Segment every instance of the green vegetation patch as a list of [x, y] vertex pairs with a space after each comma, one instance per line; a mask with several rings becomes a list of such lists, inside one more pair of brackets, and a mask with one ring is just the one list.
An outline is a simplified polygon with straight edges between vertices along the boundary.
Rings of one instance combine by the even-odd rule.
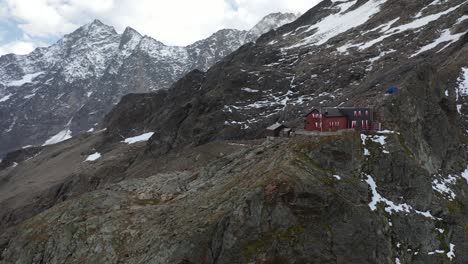
[[398, 136], [399, 142], [404, 151], [407, 155], [413, 159], [415, 159], [415, 157], [413, 153], [407, 145], [405, 140], [403, 136], [404, 135], [398, 134]]
[[448, 201], [447, 206], [449, 213], [454, 214], [460, 214], [464, 212], [464, 206], [462, 202], [457, 199], [455, 199], [451, 201]]

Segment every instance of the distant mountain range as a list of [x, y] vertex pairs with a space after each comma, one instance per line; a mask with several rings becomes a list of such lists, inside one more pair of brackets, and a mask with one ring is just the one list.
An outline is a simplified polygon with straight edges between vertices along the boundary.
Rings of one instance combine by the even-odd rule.
[[52, 144], [68, 138], [77, 133], [94, 129], [104, 116], [125, 94], [148, 92], [167, 88], [185, 74], [195, 69], [204, 71], [230, 53], [246, 43], [255, 41], [260, 35], [296, 19], [297, 15], [288, 13], [275, 13], [267, 16], [249, 31], [230, 29], [220, 30], [209, 37], [186, 47], [168, 46], [148, 36], [143, 36], [129, 26], [122, 34], [117, 33], [113, 27], [104, 24], [98, 20], [83, 26], [48, 48], [38, 48], [28, 55], [18, 55], [10, 54], [0, 57], [0, 157], [7, 152], [24, 146], [33, 145]]

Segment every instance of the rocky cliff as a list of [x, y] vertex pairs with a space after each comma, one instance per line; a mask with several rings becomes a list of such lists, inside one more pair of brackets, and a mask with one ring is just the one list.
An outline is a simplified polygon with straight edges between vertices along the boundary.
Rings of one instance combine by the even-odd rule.
[[[58, 144], [9, 154], [0, 173], [0, 200], [1, 212], [0, 263], [287, 263], [466, 263], [468, 189], [466, 99], [468, 86], [467, 1], [404, 1], [390, 0], [338, 1], [324, 0], [292, 23], [262, 36], [254, 43], [245, 45], [206, 71], [191, 71], [167, 90], [150, 94], [126, 95], [107, 116], [99, 132], [87, 133]], [[366, 133], [357, 131], [335, 136], [299, 137], [269, 141], [262, 138], [263, 129], [276, 121], [300, 127], [303, 115], [310, 107], [320, 105], [367, 106], [374, 108], [385, 131]], [[398, 86], [400, 91], [391, 95], [385, 94], [389, 86]]]

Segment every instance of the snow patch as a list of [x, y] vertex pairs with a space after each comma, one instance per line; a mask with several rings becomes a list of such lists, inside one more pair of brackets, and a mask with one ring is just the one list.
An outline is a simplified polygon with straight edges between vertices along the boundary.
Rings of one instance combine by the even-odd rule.
[[377, 131], [378, 134], [400, 134], [400, 133], [396, 131], [386, 130], [380, 130], [382, 131]]
[[[361, 139], [364, 146], [366, 145], [366, 140], [370, 140], [373, 142], [380, 144], [382, 147], [382, 152], [386, 154], [387, 154], [391, 153], [387, 150], [386, 149], [386, 136], [382, 135], [371, 135], [361, 134]], [[366, 148], [364, 148], [364, 155], [366, 156], [370, 156], [370, 153], [368, 149]], [[383, 132], [382, 134], [390, 133], [390, 131], [380, 131]]]
[[441, 194], [449, 196], [449, 200], [451, 200], [455, 199], [456, 195], [450, 188], [451, 185], [455, 185], [457, 181], [457, 180], [454, 176], [450, 175], [446, 178], [439, 179], [435, 179], [432, 183], [432, 187], [433, 189]]
[[422, 53], [433, 49], [443, 43], [448, 43], [443, 47], [436, 53], [440, 52], [451, 45], [452, 44], [458, 41], [466, 32], [456, 34], [452, 34], [449, 29], [444, 29], [446, 30], [442, 31], [441, 35], [431, 43], [424, 46], [414, 54], [410, 56], [410, 58], [414, 57]]
[[[359, 135], [361, 136], [361, 138], [363, 146], [367, 145], [366, 144], [366, 142], [367, 136], [364, 134]], [[366, 156], [370, 156], [370, 151], [366, 148], [364, 146], [364, 154], [362, 155]]]
[[373, 178], [368, 174], [366, 181], [371, 189], [372, 197], [371, 201], [368, 205], [372, 211], [377, 210], [377, 203], [384, 203], [384, 210], [389, 214], [402, 212], [407, 213], [413, 212], [428, 218], [437, 219], [431, 215], [429, 211], [423, 212], [413, 209], [413, 207], [405, 203], [401, 204], [398, 204], [383, 197], [378, 193], [376, 183]]
[[[447, 258], [451, 259], [452, 261], [455, 256], [455, 245], [451, 243], [449, 245], [449, 252], [446, 253]], [[435, 250], [427, 253], [429, 254], [427, 255], [441, 254], [445, 254], [445, 251], [443, 250]]]
[[459, 86], [457, 90], [457, 96], [456, 100], [460, 99], [459, 98], [459, 97], [463, 97], [468, 95], [468, 68], [462, 68], [462, 73], [458, 80]]
[[372, 69], [374, 63], [387, 55], [391, 53], [393, 53], [397, 51], [393, 49], [389, 49], [391, 50], [381, 52], [379, 55], [368, 60], [370, 64], [370, 69]]
[[310, 26], [305, 32], [313, 32], [312, 35], [305, 37], [301, 42], [285, 49], [292, 49], [307, 45], [322, 45], [332, 38], [351, 29], [359, 26], [365, 23], [374, 15], [380, 11], [380, 6], [387, 0], [371, 0], [353, 10], [348, 12], [349, 8], [354, 5], [357, 1], [344, 2], [336, 6], [341, 10], [338, 13], [332, 14], [326, 17], [316, 24]]
[[91, 161], [89, 162], [95, 161], [101, 158], [101, 154], [97, 152], [96, 153], [89, 155], [85, 161]]
[[370, 156], [371, 155], [369, 150], [366, 148], [364, 148], [364, 156]]
[[22, 79], [9, 82], [7, 85], [8, 86], [21, 86], [27, 83], [28, 83], [32, 82], [35, 78], [45, 73], [43, 72], [36, 72], [38, 73], [27, 74], [22, 77]]
[[464, 172], [461, 173], [461, 175], [466, 181], [468, 185], [468, 165]]
[[37, 94], [34, 93], [32, 94], [31, 94], [24, 96], [24, 99], [29, 99], [35, 96]]
[[437, 20], [441, 17], [450, 13], [461, 7], [465, 3], [463, 3], [456, 6], [441, 12], [423, 17], [418, 18], [409, 23], [395, 27], [391, 27], [386, 30], [383, 35], [366, 43], [356, 44], [353, 46], [357, 46], [361, 50], [363, 50], [371, 47], [378, 43], [382, 42], [383, 40], [396, 34], [401, 33], [405, 31], [417, 29], [425, 26], [432, 22]]
[[71, 130], [67, 129], [61, 131], [47, 140], [45, 142], [42, 146], [52, 145], [69, 139], [72, 138], [71, 134], [72, 134]]
[[415, 17], [418, 18], [416, 17], [421, 17], [424, 11], [428, 9], [427, 8], [431, 7], [429, 6], [437, 5], [441, 4], [441, 0], [434, 0], [433, 2], [426, 6], [417, 13]]
[[466, 20], [468, 20], [468, 15], [464, 15], [458, 19], [456, 23], [456, 24], [460, 24], [462, 22]]
[[123, 141], [121, 141], [130, 145], [135, 143], [148, 141], [154, 134], [154, 132], [150, 132], [137, 136], [129, 138], [127, 138]]
[[257, 90], [249, 88], [243, 88], [240, 90], [251, 93], [256, 93], [260, 91], [258, 90]]
[[384, 136], [370, 136], [369, 139], [370, 137], [371, 141], [378, 143], [382, 146], [385, 146], [386, 142], [385, 143], [386, 137]]
[[9, 94], [5, 96], [1, 98], [0, 97], [0, 102], [4, 102], [9, 100], [13, 94]]
[[453, 260], [453, 259], [455, 256], [455, 245], [451, 243], [450, 242], [449, 250], [450, 251], [446, 254], [449, 259], [452, 260]]

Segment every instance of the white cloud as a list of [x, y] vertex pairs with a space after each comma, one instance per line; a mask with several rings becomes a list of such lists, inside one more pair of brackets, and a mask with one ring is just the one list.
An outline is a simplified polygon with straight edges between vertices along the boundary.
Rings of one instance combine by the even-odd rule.
[[140, 4], [136, 5], [131, 1], [123, 0], [119, 6], [115, 8], [114, 13], [120, 19], [111, 19], [110, 23], [116, 26], [120, 31], [126, 26], [131, 26], [142, 33], [153, 37], [168, 44], [174, 44], [183, 45], [188, 44], [205, 37], [216, 30], [221, 28], [225, 13], [228, 11], [229, 7], [224, 1], [218, 0], [200, 0], [196, 1], [180, 0], [173, 0], [169, 1], [165, 0], [139, 0]]
[[300, 12], [303, 13], [312, 7], [320, 1], [318, 0], [291, 0], [287, 1], [283, 0], [233, 0], [238, 7], [237, 11], [233, 12], [229, 20], [230, 25], [227, 26], [238, 28], [247, 29], [251, 27], [263, 17], [271, 13], [276, 12], [291, 12], [296, 13]]
[[19, 28], [29, 35], [35, 37], [45, 37], [66, 34], [80, 26], [95, 17], [103, 15], [112, 10], [114, 4], [114, 0], [100, 0], [98, 1], [84, 0], [6, 0], [6, 8], [7, 16], [11, 19], [17, 21]]
[[[229, 0], [231, 4], [226, 0], [200, 0], [196, 1], [184, 0], [138, 0], [140, 4], [136, 5], [130, 0], [120, 0], [118, 6], [114, 9], [115, 19], [107, 20], [112, 24], [116, 26], [118, 30], [122, 30], [126, 26], [130, 25], [140, 32], [151, 36], [167, 44], [186, 45], [206, 37], [220, 29], [225, 28], [248, 29], [252, 27], [262, 18], [272, 12], [305, 12], [315, 4], [319, 0]], [[232, 7], [237, 5], [237, 10]]]
[[114, 26], [120, 33], [128, 25], [143, 33], [168, 44], [175, 45], [186, 45], [208, 36], [220, 28], [230, 28], [247, 29], [251, 27], [264, 16], [273, 12], [305, 12], [320, 0], [176, 0], [42, 0], [4, 0], [2, 11], [9, 21], [14, 21], [23, 33], [34, 38], [43, 38], [58, 37], [71, 32], [80, 26], [97, 18], [105, 23]]
[[14, 41], [7, 44], [0, 46], [0, 55], [2, 55], [12, 53], [21, 55], [29, 53], [35, 49], [36, 45], [35, 43], [22, 41]]

